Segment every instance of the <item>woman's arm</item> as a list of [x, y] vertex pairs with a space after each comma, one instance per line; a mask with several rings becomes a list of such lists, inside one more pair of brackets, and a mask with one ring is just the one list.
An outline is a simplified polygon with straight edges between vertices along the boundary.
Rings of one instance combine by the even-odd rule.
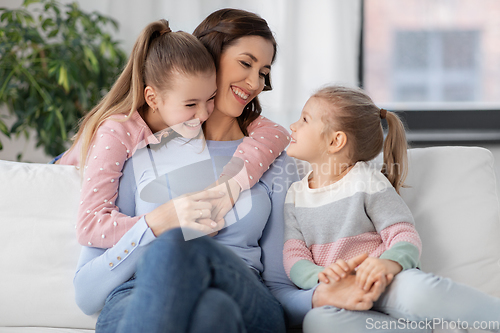
[[[132, 277], [136, 270], [138, 260], [148, 248], [148, 244], [155, 239], [155, 236], [175, 226], [179, 226], [179, 218], [181, 226], [194, 222], [182, 218], [182, 216], [195, 214], [198, 218], [199, 208], [195, 205], [204, 204], [193, 199], [220, 197], [220, 194], [208, 191], [181, 198], [178, 201], [187, 202], [187, 209], [184, 204], [178, 202], [174, 208], [174, 203], [170, 201], [158, 207], [142, 218], [136, 217], [140, 220], [110, 249], [105, 249], [90, 247], [83, 247], [74, 280], [74, 285], [77, 305], [87, 314], [92, 314], [101, 310], [107, 297], [111, 291]], [[137, 188], [133, 167], [133, 163], [128, 163], [124, 168], [119, 188], [116, 204], [122, 213], [128, 216], [135, 216], [135, 195]], [[195, 223], [198, 228], [209, 228], [205, 226]], [[160, 212], [171, 212], [161, 216]], [[152, 218], [146, 224], [148, 215]], [[159, 215], [154, 219], [151, 214]]]
[[[147, 248], [149, 243], [156, 238], [143, 217], [110, 249], [106, 249], [83, 246], [73, 283], [74, 283], [76, 303], [84, 313], [91, 315], [101, 310], [107, 297], [111, 291], [132, 277], [136, 270], [137, 262]], [[128, 216], [135, 216], [135, 195], [137, 187], [133, 170], [133, 163], [127, 163], [124, 167], [117, 198], [116, 205], [122, 213]]]
[[120, 240], [112, 249], [104, 249], [88, 247], [83, 247], [81, 253], [76, 273], [73, 281], [75, 290], [75, 295], [76, 303], [85, 314], [90, 315], [100, 311], [104, 305], [106, 299], [110, 292], [123, 283], [131, 278], [136, 270], [137, 262], [147, 248], [149, 243], [156, 238], [145, 222], [142, 217]]
[[262, 275], [266, 284], [275, 297], [280, 301], [284, 308], [289, 325], [292, 326], [300, 325], [305, 315], [312, 307], [312, 296], [315, 289], [305, 290], [299, 290], [288, 278], [285, 272], [283, 264], [284, 220], [284, 207], [285, 197], [288, 189], [291, 184], [299, 180], [296, 167], [294, 160], [284, 153], [274, 162], [272, 169], [263, 176], [263, 182], [269, 187], [272, 204], [271, 213], [261, 239], [260, 243], [262, 250], [262, 260], [264, 268]]

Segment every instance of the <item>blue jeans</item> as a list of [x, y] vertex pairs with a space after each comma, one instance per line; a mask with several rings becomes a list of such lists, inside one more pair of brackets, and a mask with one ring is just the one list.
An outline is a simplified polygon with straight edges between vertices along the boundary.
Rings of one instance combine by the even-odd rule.
[[432, 329], [465, 328], [463, 327], [473, 328], [475, 324], [491, 324], [492, 331], [496, 331], [498, 322], [500, 318], [500, 299], [484, 293], [460, 283], [415, 269], [411, 269], [399, 273], [376, 302], [370, 311], [351, 311], [329, 306], [320, 307], [309, 311], [304, 320], [303, 327], [305, 333], [366, 332], [432, 332]]
[[54, 158], [49, 162], [47, 163], [50, 164], [55, 164], [55, 162], [59, 160], [63, 155], [66, 152], [64, 152], [60, 154]]
[[135, 279], [131, 279], [114, 290], [107, 299], [96, 326], [96, 332], [214, 332], [285, 332], [284, 312], [280, 304], [269, 291], [258, 275], [230, 250], [206, 236], [185, 241], [181, 229], [174, 229], [163, 234], [151, 244], [138, 266]]

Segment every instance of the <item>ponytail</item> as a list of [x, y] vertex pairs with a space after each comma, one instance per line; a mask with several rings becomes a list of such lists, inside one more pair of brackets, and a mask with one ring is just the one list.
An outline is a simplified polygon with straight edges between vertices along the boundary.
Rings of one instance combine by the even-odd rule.
[[77, 143], [81, 141], [80, 162], [80, 168], [82, 175], [91, 143], [100, 125], [113, 115], [123, 114], [128, 116], [115, 121], [127, 121], [136, 110], [141, 110], [147, 107], [144, 97], [144, 87], [150, 85], [161, 91], [165, 91], [171, 87], [170, 82], [174, 70], [183, 74], [195, 74], [211, 72], [215, 72], [215, 66], [211, 56], [203, 45], [193, 36], [182, 31], [172, 32], [167, 21], [163, 19], [149, 24], [141, 33], [135, 43], [127, 65], [110, 90], [104, 97], [80, 122], [78, 131], [73, 139], [73, 143], [69, 150], [75, 149]]
[[399, 188], [404, 187], [404, 182], [407, 176], [408, 170], [407, 144], [404, 125], [398, 116], [392, 112], [381, 109], [381, 114], [385, 111], [388, 128], [388, 133], [383, 146], [383, 166], [382, 171], [394, 187], [399, 194]]
[[[358, 88], [351, 88], [340, 86], [327, 86], [316, 92], [312, 97], [322, 99], [330, 105], [330, 109], [322, 115], [324, 126], [321, 136], [325, 138], [334, 131], [342, 131], [346, 133], [348, 139], [349, 159], [353, 164], [359, 161], [369, 161], [375, 158], [383, 149], [384, 163], [382, 171], [397, 191], [403, 186], [407, 175], [407, 145], [404, 125], [396, 114], [377, 107], [369, 96], [362, 90]], [[388, 121], [388, 134], [384, 142], [383, 128], [381, 122], [384, 118]]]

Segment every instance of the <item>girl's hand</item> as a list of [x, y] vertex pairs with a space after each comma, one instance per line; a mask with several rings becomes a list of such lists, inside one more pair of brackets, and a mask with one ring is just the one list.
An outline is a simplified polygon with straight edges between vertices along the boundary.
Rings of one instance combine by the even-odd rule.
[[[238, 199], [241, 191], [240, 185], [232, 178], [228, 179], [221, 177], [216, 183], [211, 186], [213, 190], [215, 190], [225, 193], [222, 197], [213, 199], [209, 201], [212, 205], [212, 211], [211, 218], [213, 221], [217, 221], [217, 230], [222, 229], [225, 225], [224, 217], [233, 207], [235, 203]], [[212, 236], [218, 233], [216, 232], [212, 235]]]
[[331, 278], [337, 281], [344, 278], [349, 274], [351, 270], [348, 264], [342, 259], [338, 259], [336, 262], [325, 268], [322, 272], [318, 273], [319, 281], [327, 284], [331, 281], [327, 278]]
[[217, 231], [220, 224], [211, 219], [213, 206], [209, 201], [215, 199], [221, 199], [226, 193], [216, 190], [207, 190], [200, 192], [188, 194], [181, 196], [161, 205], [151, 212], [145, 215], [146, 222], [157, 237], [167, 230], [177, 227], [186, 227], [197, 230], [205, 234], [210, 234]]
[[373, 284], [377, 281], [383, 277], [387, 278], [388, 282], [390, 283], [395, 275], [401, 272], [402, 268], [400, 264], [392, 260], [369, 257], [364, 261], [359, 266], [356, 272], [356, 284], [361, 288], [366, 291], [370, 290]]

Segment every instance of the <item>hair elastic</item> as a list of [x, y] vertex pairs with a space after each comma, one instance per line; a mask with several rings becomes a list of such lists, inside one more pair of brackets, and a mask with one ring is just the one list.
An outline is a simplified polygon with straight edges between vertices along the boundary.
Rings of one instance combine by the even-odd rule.
[[172, 30], [168, 27], [160, 31], [160, 36], [164, 35], [164, 34], [172, 32]]
[[385, 119], [387, 114], [387, 110], [382, 108], [380, 110], [380, 117], [381, 119]]

